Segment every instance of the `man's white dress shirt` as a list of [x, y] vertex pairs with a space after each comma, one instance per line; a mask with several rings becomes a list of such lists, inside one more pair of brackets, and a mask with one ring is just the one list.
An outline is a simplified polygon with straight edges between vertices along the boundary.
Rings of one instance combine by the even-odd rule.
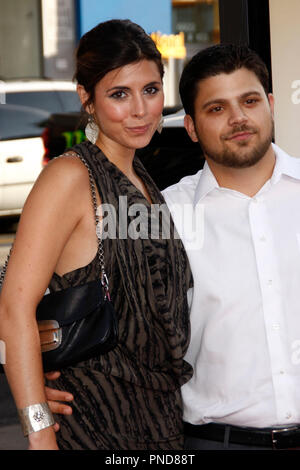
[[262, 427], [289, 425], [300, 423], [300, 159], [291, 157], [274, 145], [276, 164], [271, 178], [253, 198], [236, 191], [220, 187], [207, 164], [196, 175], [185, 177], [178, 183], [166, 189], [163, 194], [174, 218], [174, 222], [186, 248], [194, 278], [194, 286], [191, 310], [191, 340], [186, 359], [194, 368], [194, 374], [191, 380], [182, 387], [184, 407], [184, 420], [193, 424], [218, 422], [241, 426]]

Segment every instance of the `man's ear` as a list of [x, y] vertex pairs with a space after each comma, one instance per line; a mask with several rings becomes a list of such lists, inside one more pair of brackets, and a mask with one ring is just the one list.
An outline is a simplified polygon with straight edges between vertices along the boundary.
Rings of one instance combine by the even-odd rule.
[[91, 104], [86, 107], [85, 104], [88, 100], [89, 98], [89, 94], [88, 94], [83, 86], [83, 85], [78, 84], [77, 87], [77, 92], [79, 96], [81, 103], [85, 110], [88, 114], [92, 114], [94, 110], [92, 105]]
[[274, 97], [272, 93], [269, 93], [268, 95], [268, 99], [270, 107], [272, 117], [274, 118]]
[[184, 126], [189, 136], [193, 142], [198, 142], [197, 133], [196, 135], [195, 129], [194, 122], [191, 116], [189, 115], [185, 115], [184, 120]]

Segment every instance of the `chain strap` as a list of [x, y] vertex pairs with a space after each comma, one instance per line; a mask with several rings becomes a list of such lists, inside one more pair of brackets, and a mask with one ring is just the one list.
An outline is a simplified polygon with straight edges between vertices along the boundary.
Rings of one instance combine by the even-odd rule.
[[97, 205], [96, 190], [93, 175], [91, 169], [86, 161], [81, 155], [73, 153], [67, 153], [63, 156], [70, 156], [68, 155], [76, 156], [80, 159], [87, 169], [89, 177], [91, 192], [95, 218], [96, 231], [98, 243], [98, 256], [101, 272], [101, 280], [103, 287], [105, 291], [105, 296], [110, 300], [109, 288], [109, 284], [107, 276], [105, 271], [104, 252], [103, 244], [101, 236], [100, 237], [98, 227], [99, 221], [99, 217], [97, 211]]
[[[103, 244], [102, 239], [98, 232], [99, 217], [97, 213], [97, 205], [96, 190], [93, 175], [91, 169], [86, 161], [81, 155], [74, 153], [69, 152], [62, 155], [63, 156], [75, 156], [79, 158], [86, 167], [88, 172], [93, 205], [94, 211], [96, 230], [97, 237], [98, 243], [98, 248], [97, 252], [101, 271], [101, 281], [105, 292], [105, 296], [110, 300], [109, 287], [108, 279], [105, 271], [104, 252]], [[1, 290], [4, 279], [6, 272], [9, 259], [12, 251], [12, 246], [8, 255], [4, 265], [0, 273], [0, 290]]]
[[0, 274], [0, 292], [1, 290], [4, 279], [7, 268], [8, 262], [12, 249], [12, 246], [11, 248], [8, 255], [7, 256], [5, 263], [2, 268]]

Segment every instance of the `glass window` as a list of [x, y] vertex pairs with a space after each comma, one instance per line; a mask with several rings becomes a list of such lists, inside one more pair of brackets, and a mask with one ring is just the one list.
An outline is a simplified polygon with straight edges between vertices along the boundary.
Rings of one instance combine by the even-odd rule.
[[23, 1], [17, 0], [0, 0], [0, 74], [2, 79], [9, 78], [40, 77], [42, 73], [41, 68], [42, 49], [41, 34], [40, 0], [27, 0]]
[[62, 105], [64, 112], [79, 112], [81, 109], [81, 104], [77, 92], [67, 91], [59, 91], [58, 94], [62, 103]]
[[42, 134], [45, 123], [49, 116], [48, 112], [36, 109], [13, 105], [4, 104], [0, 106], [0, 140], [7, 140], [40, 136]]
[[188, 1], [173, 0], [172, 5], [172, 14], [173, 32], [176, 34], [183, 31], [185, 35], [185, 44], [187, 51], [187, 58], [190, 58], [201, 49], [216, 43], [220, 42], [219, 23], [219, 4], [218, 0], [200, 0]]
[[48, 111], [52, 113], [80, 111], [80, 104], [78, 96], [76, 92], [68, 91], [62, 91], [58, 92], [54, 91], [36, 91], [32, 92], [26, 92], [6, 93], [6, 103], [37, 108]]

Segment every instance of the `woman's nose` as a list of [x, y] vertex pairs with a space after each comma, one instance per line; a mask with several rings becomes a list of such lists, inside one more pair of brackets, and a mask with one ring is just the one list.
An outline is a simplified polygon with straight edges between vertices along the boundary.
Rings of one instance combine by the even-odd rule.
[[137, 117], [141, 118], [145, 115], [146, 111], [146, 104], [142, 96], [134, 96], [132, 102], [132, 114]]

